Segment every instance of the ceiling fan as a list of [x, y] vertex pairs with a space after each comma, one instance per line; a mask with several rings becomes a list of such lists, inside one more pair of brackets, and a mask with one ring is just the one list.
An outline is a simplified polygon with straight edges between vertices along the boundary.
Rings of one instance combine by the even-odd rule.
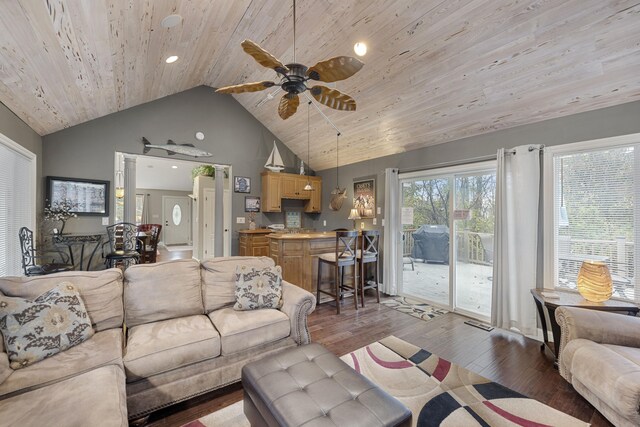
[[364, 64], [355, 57], [339, 56], [319, 62], [311, 67], [296, 63], [295, 55], [296, 15], [296, 1], [293, 0], [293, 39], [294, 59], [292, 64], [284, 64], [256, 43], [250, 40], [244, 40], [241, 44], [244, 51], [255, 59], [260, 65], [275, 70], [280, 79], [279, 83], [268, 81], [241, 84], [219, 88], [215, 92], [230, 94], [261, 91], [278, 85], [286, 92], [280, 100], [278, 110], [281, 119], [287, 119], [296, 112], [300, 102], [298, 95], [308, 90], [317, 101], [333, 109], [345, 111], [356, 111], [356, 102], [352, 97], [337, 90], [322, 85], [306, 86], [309, 80], [319, 81], [329, 83], [347, 79], [360, 70]]

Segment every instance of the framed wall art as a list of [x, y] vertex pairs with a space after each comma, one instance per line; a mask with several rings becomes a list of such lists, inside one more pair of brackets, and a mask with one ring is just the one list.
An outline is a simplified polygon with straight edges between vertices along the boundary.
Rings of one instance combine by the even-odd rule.
[[249, 196], [245, 196], [245, 212], [260, 212], [260, 199], [259, 197]]
[[48, 176], [46, 179], [46, 206], [54, 206], [66, 202], [73, 206], [72, 212], [80, 216], [105, 216], [109, 215], [109, 181]]
[[234, 179], [234, 192], [239, 193], [250, 193], [251, 191], [251, 180], [249, 177], [235, 176]]
[[353, 206], [358, 212], [361, 218], [366, 219], [375, 217], [375, 211], [376, 207], [375, 200], [375, 179], [373, 178], [354, 181], [354, 189]]

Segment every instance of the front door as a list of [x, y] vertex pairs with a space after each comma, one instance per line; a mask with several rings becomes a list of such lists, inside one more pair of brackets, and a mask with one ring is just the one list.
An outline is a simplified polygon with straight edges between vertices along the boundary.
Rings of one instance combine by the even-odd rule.
[[163, 196], [163, 220], [164, 226], [162, 230], [164, 245], [191, 245], [191, 205], [189, 197], [179, 196]]

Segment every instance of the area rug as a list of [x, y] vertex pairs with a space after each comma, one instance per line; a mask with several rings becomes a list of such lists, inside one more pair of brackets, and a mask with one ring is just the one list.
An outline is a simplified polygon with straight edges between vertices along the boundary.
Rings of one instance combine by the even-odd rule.
[[437, 308], [431, 305], [408, 298], [404, 297], [394, 297], [396, 298], [381, 301], [382, 304], [399, 311], [421, 319], [427, 321], [443, 314], [445, 314], [449, 312], [443, 309]]
[[[555, 426], [588, 426], [588, 424], [494, 382], [393, 336], [391, 336], [340, 357], [350, 366], [406, 405], [413, 413], [413, 426], [427, 427], [438, 426], [523, 426], [532, 427]], [[242, 401], [186, 425], [190, 427], [244, 427], [249, 425], [242, 413]]]

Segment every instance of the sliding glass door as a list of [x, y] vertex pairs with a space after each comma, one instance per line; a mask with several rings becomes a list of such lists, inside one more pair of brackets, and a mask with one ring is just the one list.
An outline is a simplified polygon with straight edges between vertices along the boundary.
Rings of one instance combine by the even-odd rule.
[[401, 227], [403, 238], [402, 277], [400, 289], [402, 295], [421, 300], [482, 319], [488, 318], [491, 313], [494, 214], [495, 208], [495, 162], [405, 174], [400, 176], [401, 196]]

